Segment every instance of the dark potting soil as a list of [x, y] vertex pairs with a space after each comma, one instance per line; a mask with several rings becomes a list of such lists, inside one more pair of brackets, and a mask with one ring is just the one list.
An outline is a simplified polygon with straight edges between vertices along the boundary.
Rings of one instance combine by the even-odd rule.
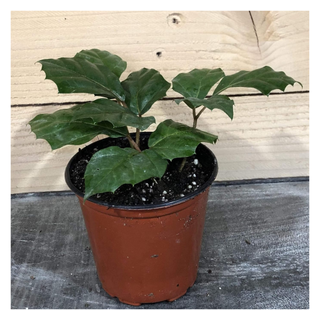
[[[106, 202], [112, 205], [116, 205], [133, 206], [151, 204], [160, 204], [179, 199], [198, 189], [203, 184], [208, 180], [212, 172], [205, 169], [196, 155], [188, 157], [183, 170], [179, 173], [179, 168], [182, 162], [181, 158], [168, 161], [167, 169], [164, 175], [161, 179], [157, 178], [152, 178], [141, 182], [133, 186], [128, 184], [120, 186], [114, 193], [109, 192], [93, 195], [92, 198], [102, 202]], [[87, 165], [93, 154], [102, 149], [107, 147], [116, 145], [122, 148], [131, 146], [126, 138], [109, 139], [104, 140], [100, 145], [82, 150], [81, 155], [77, 156], [70, 167], [70, 177], [71, 181], [77, 189], [84, 193], [85, 189], [84, 180], [84, 175]], [[148, 137], [141, 135], [141, 150], [147, 148]]]

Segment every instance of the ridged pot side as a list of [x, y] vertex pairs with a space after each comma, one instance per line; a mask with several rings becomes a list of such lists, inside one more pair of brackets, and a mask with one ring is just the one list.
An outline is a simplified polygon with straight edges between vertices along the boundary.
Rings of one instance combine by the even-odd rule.
[[[212, 174], [209, 180], [195, 192], [181, 199], [159, 205], [148, 205], [144, 207], [128, 207], [114, 206], [89, 199], [83, 204], [83, 195], [80, 191], [76, 192], [82, 211], [99, 278], [105, 291], [122, 302], [133, 305], [158, 302], [166, 300], [173, 301], [185, 294], [188, 288], [192, 286], [196, 280], [209, 188], [217, 173], [218, 167], [216, 159], [212, 152], [202, 144], [197, 149], [197, 156], [201, 162], [212, 167]], [[69, 164], [66, 171], [66, 181], [73, 192], [75, 188], [71, 184], [68, 170]]]
[[105, 291], [125, 303], [136, 305], [167, 300], [172, 301], [185, 294], [187, 290], [196, 280], [206, 209], [209, 187], [204, 192], [185, 203], [159, 209], [149, 210], [147, 218], [143, 218], [144, 212], [141, 212], [141, 218], [128, 218], [118, 209], [109, 208], [110, 213], [102, 213], [98, 205], [92, 202], [83, 204], [83, 199], [78, 197], [82, 210], [100, 281]]

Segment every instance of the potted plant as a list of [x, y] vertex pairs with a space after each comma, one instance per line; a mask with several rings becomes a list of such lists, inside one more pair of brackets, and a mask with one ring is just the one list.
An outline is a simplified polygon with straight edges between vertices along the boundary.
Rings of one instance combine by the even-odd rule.
[[[39, 114], [28, 123], [38, 139], [46, 139], [53, 150], [68, 145], [81, 145], [101, 134], [109, 137], [91, 144], [79, 151], [70, 161], [65, 172], [66, 182], [78, 197], [84, 218], [99, 277], [105, 291], [125, 303], [136, 305], [166, 300], [172, 301], [183, 295], [196, 279], [209, 188], [218, 173], [218, 165], [214, 154], [203, 143], [216, 143], [218, 136], [197, 129], [198, 120], [205, 109], [219, 109], [232, 119], [234, 101], [221, 92], [233, 87], [252, 87], [266, 95], [276, 88], [284, 91], [287, 85], [297, 82], [283, 72], [277, 72], [268, 66], [252, 71], [242, 71], [226, 76], [221, 69], [195, 69], [187, 73], [180, 73], [172, 81], [172, 89], [183, 96], [175, 102], [179, 104], [183, 102], [190, 111], [193, 126], [189, 126], [169, 119], [160, 122], [154, 132], [143, 132], [156, 121], [154, 117], [145, 115], [156, 101], [163, 98], [171, 85], [157, 70], [144, 68], [131, 74], [123, 81], [118, 80], [128, 64], [118, 56], [98, 49], [80, 51], [72, 58], [47, 59], [39, 61], [47, 77], [57, 85], [59, 93], [89, 93], [98, 97], [93, 101], [81, 104], [49, 114]], [[213, 93], [208, 97], [209, 91], [215, 86]], [[129, 128], [135, 128], [130, 134]]]

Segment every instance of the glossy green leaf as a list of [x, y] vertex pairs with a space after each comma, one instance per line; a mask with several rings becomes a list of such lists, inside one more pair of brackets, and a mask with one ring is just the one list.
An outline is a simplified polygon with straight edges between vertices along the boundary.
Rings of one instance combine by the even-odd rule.
[[72, 120], [76, 120], [81, 119], [90, 118], [96, 123], [103, 121], [109, 121], [115, 127], [130, 126], [144, 130], [148, 128], [152, 123], [155, 123], [155, 118], [151, 116], [149, 117], [140, 117], [136, 115], [127, 108], [124, 107], [113, 101], [106, 99], [97, 99], [95, 101], [75, 106], [70, 109], [73, 114]]
[[280, 89], [280, 90], [284, 91], [289, 84], [293, 86], [296, 82], [300, 84], [302, 88], [301, 83], [288, 76], [282, 71], [278, 72], [274, 71], [271, 67], [265, 65], [265, 67], [252, 71], [241, 71], [236, 73], [232, 75], [226, 76], [222, 79], [214, 91], [214, 96], [225, 90], [232, 87], [243, 87], [254, 88], [258, 90], [265, 95], [269, 95], [272, 90]]
[[193, 109], [199, 107], [199, 106], [203, 106], [211, 110], [215, 109], [219, 109], [226, 113], [232, 120], [233, 118], [233, 111], [234, 101], [229, 98], [229, 97], [222, 95], [214, 95], [207, 99], [203, 99], [193, 98], [192, 97], [184, 99], [176, 100], [177, 103], [184, 102], [191, 108]]
[[168, 119], [159, 124], [156, 130], [151, 134], [148, 142], [149, 148], [153, 150], [159, 154], [162, 158], [166, 159], [171, 160], [175, 158], [187, 157], [193, 155], [198, 144], [202, 142], [215, 143], [218, 138], [216, 135], [211, 134]]
[[84, 201], [92, 195], [105, 192], [113, 192], [119, 187], [124, 184], [130, 184], [134, 185], [144, 180], [154, 177], [162, 177], [166, 170], [167, 165], [167, 161], [163, 159], [155, 152], [153, 150], [147, 149], [140, 152], [130, 148], [121, 148], [114, 146], [99, 151], [92, 156], [87, 166], [85, 174], [85, 192]]
[[141, 115], [147, 112], [156, 101], [164, 97], [167, 91], [170, 87], [170, 83], [165, 80], [159, 72], [153, 69], [148, 69], [144, 68], [139, 71], [131, 73], [126, 80], [122, 81], [122, 85], [126, 92], [126, 103], [130, 110], [136, 114]]
[[85, 118], [76, 120], [72, 120], [74, 115], [72, 108], [57, 111], [52, 114], [41, 114], [37, 116], [29, 122], [31, 129], [36, 135], [37, 139], [45, 139], [50, 145], [52, 149], [57, 149], [66, 145], [79, 145], [88, 142], [99, 134], [104, 134], [114, 138], [119, 137], [126, 136], [128, 132], [126, 127], [113, 128], [112, 124], [107, 121], [96, 123], [90, 118]]
[[57, 59], [46, 59], [38, 61], [42, 64], [42, 69], [46, 75], [46, 79], [50, 79], [57, 85], [59, 93], [80, 93], [103, 94], [110, 95], [122, 101], [125, 101], [125, 93], [117, 76], [107, 67], [103, 65], [97, 65], [87, 60], [79, 58], [61, 58]]
[[96, 65], [103, 65], [107, 67], [119, 78], [126, 68], [127, 67], [127, 63], [118, 56], [110, 53], [110, 52], [103, 50], [96, 49], [93, 49], [89, 50], [83, 50], [76, 54], [74, 58], [80, 58], [85, 59]]
[[217, 69], [195, 69], [187, 73], [181, 73], [175, 77], [172, 81], [173, 85], [172, 89], [177, 92], [181, 94], [186, 98], [192, 97], [201, 99], [205, 98], [208, 93], [215, 83], [216, 83], [224, 76], [224, 72], [219, 68]]

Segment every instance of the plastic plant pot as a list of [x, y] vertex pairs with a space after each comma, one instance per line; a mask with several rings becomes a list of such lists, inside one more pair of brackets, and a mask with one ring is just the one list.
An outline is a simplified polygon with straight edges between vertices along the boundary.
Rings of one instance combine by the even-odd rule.
[[118, 298], [121, 302], [132, 305], [139, 305], [143, 303], [153, 303], [163, 301], [173, 301], [184, 295], [196, 280], [200, 254], [208, 194], [210, 186], [215, 179], [218, 171], [218, 166], [216, 158], [209, 148], [200, 144], [196, 151], [197, 157], [202, 165], [212, 172], [209, 179], [197, 190], [180, 199], [158, 205], [130, 206], [122, 206], [105, 203], [91, 198], [83, 203], [83, 193], [72, 184], [69, 173], [72, 162], [87, 148], [93, 148], [105, 140], [100, 140], [79, 151], [69, 162], [65, 172], [66, 181], [71, 190], [77, 195], [82, 211], [98, 275], [104, 289], [110, 296]]

